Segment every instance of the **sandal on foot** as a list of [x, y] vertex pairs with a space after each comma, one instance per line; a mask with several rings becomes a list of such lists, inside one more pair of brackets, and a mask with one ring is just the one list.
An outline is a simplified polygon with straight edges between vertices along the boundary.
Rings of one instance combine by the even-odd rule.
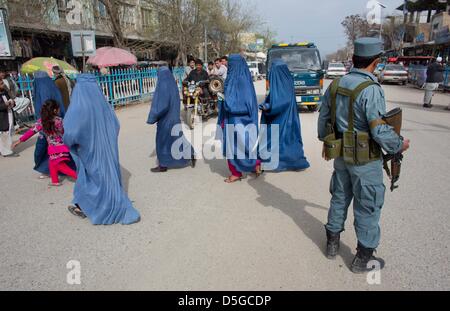
[[224, 182], [228, 184], [231, 184], [239, 181], [240, 182], [242, 181], [242, 177], [240, 177], [234, 180], [232, 180], [232, 177], [230, 177], [224, 180]]
[[55, 183], [57, 184], [53, 183], [49, 183], [49, 186], [52, 187], [61, 187], [62, 185], [62, 183]]
[[83, 219], [87, 218], [86, 217], [86, 216], [81, 210], [78, 206], [69, 206], [68, 208], [69, 212], [75, 216], [79, 217]]
[[264, 173], [264, 169], [263, 171], [261, 166], [258, 166], [255, 173], [257, 179], [258, 178]]

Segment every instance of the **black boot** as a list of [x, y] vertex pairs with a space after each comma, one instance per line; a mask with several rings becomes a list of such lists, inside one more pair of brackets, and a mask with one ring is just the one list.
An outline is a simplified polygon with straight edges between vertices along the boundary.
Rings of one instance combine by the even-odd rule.
[[169, 170], [165, 167], [157, 166], [159, 167], [156, 167], [152, 169], [151, 170], [152, 173], [165, 173]]
[[[359, 244], [357, 249], [357, 253], [352, 263], [351, 267], [351, 271], [356, 274], [362, 274], [370, 272], [379, 267], [381, 271], [384, 268], [385, 264], [384, 260], [380, 258], [373, 256], [375, 249], [366, 248]], [[368, 264], [373, 261], [377, 261], [378, 265], [376, 266]]]
[[333, 233], [328, 230], [326, 231], [327, 237], [327, 248], [326, 255], [328, 259], [333, 260], [335, 259], [339, 252], [340, 246], [340, 233]]

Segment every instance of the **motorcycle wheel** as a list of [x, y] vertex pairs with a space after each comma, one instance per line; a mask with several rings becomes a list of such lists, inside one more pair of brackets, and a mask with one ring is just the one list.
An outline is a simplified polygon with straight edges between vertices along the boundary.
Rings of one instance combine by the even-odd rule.
[[194, 111], [191, 107], [190, 109], [187, 109], [186, 114], [186, 122], [190, 129], [193, 130], [195, 125], [195, 116]]

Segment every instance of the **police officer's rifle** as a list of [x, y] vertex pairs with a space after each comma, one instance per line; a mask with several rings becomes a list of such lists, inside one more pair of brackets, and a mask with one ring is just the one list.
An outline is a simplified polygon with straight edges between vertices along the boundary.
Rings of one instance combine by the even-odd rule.
[[[402, 162], [403, 160], [403, 154], [401, 152], [392, 155], [388, 154], [383, 156], [384, 164], [384, 168], [388, 175], [391, 180], [391, 186], [390, 190], [392, 192], [398, 188], [397, 184], [400, 178]], [[383, 121], [387, 124], [393, 127], [396, 133], [401, 137], [402, 119], [402, 108], [397, 108], [387, 113], [383, 118]], [[392, 162], [389, 168], [389, 162]]]

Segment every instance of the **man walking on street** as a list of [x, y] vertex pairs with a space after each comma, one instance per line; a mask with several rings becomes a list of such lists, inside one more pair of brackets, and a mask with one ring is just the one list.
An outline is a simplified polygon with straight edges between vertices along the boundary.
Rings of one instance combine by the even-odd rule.
[[343, 78], [335, 80], [327, 91], [320, 112], [318, 126], [319, 139], [325, 142], [323, 157], [328, 161], [330, 156], [335, 159], [334, 168], [330, 189], [332, 196], [326, 229], [327, 241], [327, 257], [332, 260], [338, 255], [340, 244], [340, 235], [344, 231], [349, 206], [353, 199], [354, 219], [354, 225], [358, 242], [357, 253], [351, 266], [351, 271], [355, 273], [365, 273], [372, 270], [371, 265], [378, 260], [380, 270], [384, 265], [384, 260], [372, 256], [379, 245], [381, 234], [379, 223], [385, 195], [385, 187], [383, 183], [383, 165], [381, 149], [390, 154], [395, 154], [406, 151], [409, 147], [409, 141], [398, 136], [392, 127], [386, 124], [382, 119], [386, 112], [386, 108], [384, 92], [373, 73], [381, 59], [382, 51], [382, 42], [375, 38], [359, 38], [354, 44], [353, 69]]
[[427, 72], [427, 79], [424, 87], [425, 89], [424, 104], [424, 108], [432, 108], [433, 106], [431, 103], [434, 95], [434, 91], [438, 90], [440, 83], [444, 82], [444, 68], [442, 64], [442, 57], [437, 57], [436, 62], [432, 62], [428, 67]]
[[12, 137], [14, 130], [14, 120], [13, 109], [16, 103], [9, 97], [8, 90], [2, 79], [0, 79], [0, 155], [4, 157], [16, 157], [20, 156], [12, 151]]
[[55, 83], [57, 87], [60, 91], [62, 96], [64, 106], [66, 111], [68, 110], [70, 103], [70, 97], [72, 93], [72, 83], [70, 79], [65, 75], [64, 70], [60, 67], [55, 65], [52, 69], [53, 73], [55, 77]]

